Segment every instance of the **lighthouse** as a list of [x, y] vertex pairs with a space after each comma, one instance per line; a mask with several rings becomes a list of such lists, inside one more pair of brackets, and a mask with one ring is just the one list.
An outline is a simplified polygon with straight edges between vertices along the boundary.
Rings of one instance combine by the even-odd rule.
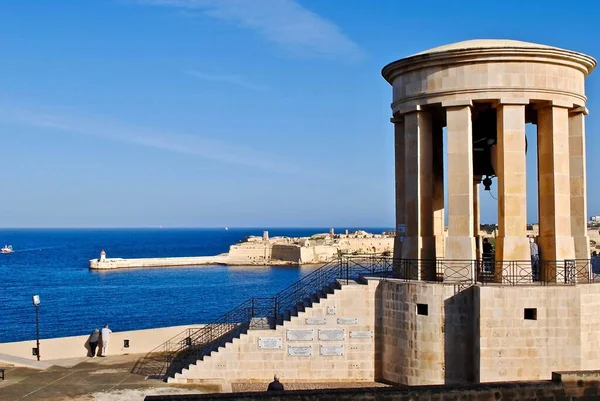
[[106, 261], [106, 253], [104, 249], [102, 249], [100, 253], [100, 255], [99, 262], [101, 263]]

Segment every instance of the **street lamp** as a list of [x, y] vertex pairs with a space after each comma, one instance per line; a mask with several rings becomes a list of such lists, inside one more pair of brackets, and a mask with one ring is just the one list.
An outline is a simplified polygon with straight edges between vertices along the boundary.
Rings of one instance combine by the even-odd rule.
[[37, 360], [40, 361], [40, 346], [39, 325], [39, 311], [40, 299], [39, 295], [33, 295], [32, 297], [33, 305], [35, 306], [36, 316], [36, 342], [35, 355], [37, 356]]

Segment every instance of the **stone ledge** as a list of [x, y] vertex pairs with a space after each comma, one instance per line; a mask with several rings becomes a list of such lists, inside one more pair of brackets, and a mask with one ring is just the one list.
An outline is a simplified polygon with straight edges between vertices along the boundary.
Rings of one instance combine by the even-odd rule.
[[590, 370], [588, 371], [570, 371], [552, 372], [552, 381], [557, 382], [565, 383], [566, 382], [582, 381], [586, 382], [591, 381], [596, 381], [600, 382], [600, 370]]
[[145, 401], [204, 400], [212, 399], [235, 400], [317, 400], [391, 400], [403, 401], [426, 400], [455, 400], [459, 399], [480, 400], [529, 400], [533, 399], [556, 400], [582, 400], [600, 399], [600, 382], [592, 375], [600, 373], [596, 371], [589, 372], [556, 372], [560, 375], [582, 375], [594, 380], [580, 380], [577, 386], [569, 386], [557, 381], [541, 381], [507, 382], [478, 384], [398, 387], [376, 388], [329, 389], [307, 390], [295, 390], [278, 393], [258, 392], [233, 393], [229, 394], [176, 395], [146, 396]]

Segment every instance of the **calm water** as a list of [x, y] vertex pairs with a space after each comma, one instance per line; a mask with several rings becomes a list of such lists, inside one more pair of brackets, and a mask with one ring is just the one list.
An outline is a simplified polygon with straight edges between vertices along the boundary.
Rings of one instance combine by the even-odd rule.
[[[272, 295], [311, 271], [315, 267], [248, 267], [208, 266], [204, 267], [131, 269], [102, 272], [89, 271], [87, 260], [98, 257], [100, 249], [105, 248], [108, 257], [161, 257], [214, 255], [228, 251], [230, 245], [249, 235], [262, 235], [262, 229], [189, 229], [169, 230], [165, 229], [75, 230], [16, 230], [0, 229], [0, 246], [12, 243], [15, 253], [0, 255], [0, 342], [20, 341], [35, 338], [35, 311], [30, 299], [32, 295], [39, 294], [42, 302], [40, 309], [40, 333], [42, 338], [88, 334], [92, 328], [108, 323], [114, 331], [119, 331], [210, 322], [251, 296]], [[329, 229], [269, 229], [270, 235], [306, 236]], [[366, 229], [379, 234], [385, 229]]]

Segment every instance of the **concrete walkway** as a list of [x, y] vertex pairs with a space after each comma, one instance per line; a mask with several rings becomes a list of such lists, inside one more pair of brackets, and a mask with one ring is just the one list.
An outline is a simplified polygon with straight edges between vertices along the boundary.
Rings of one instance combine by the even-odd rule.
[[[215, 386], [185, 385], [170, 385], [158, 380], [146, 380], [144, 376], [130, 373], [136, 361], [144, 355], [126, 355], [103, 358], [88, 358], [83, 361], [77, 360], [49, 361], [53, 366], [45, 370], [40, 370], [27, 367], [10, 366], [5, 368], [5, 380], [0, 382], [0, 401], [15, 401], [19, 400], [32, 401], [40, 400], [47, 401], [63, 400], [76, 401], [141, 401], [148, 395], [202, 393], [218, 392], [219, 388]], [[0, 363], [0, 367], [7, 366]]]

